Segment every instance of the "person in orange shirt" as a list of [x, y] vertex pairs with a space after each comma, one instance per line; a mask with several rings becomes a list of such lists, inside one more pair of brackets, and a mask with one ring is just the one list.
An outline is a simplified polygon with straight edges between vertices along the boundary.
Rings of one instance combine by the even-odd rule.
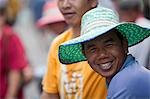
[[81, 18], [84, 13], [89, 10], [96, 7], [97, 5], [97, 1], [95, 0], [58, 0], [58, 6], [66, 21], [69, 25], [70, 29], [61, 34], [54, 40], [52, 44], [49, 52], [48, 59], [47, 71], [45, 75], [42, 83], [43, 85], [43, 92], [41, 96], [41, 99], [60, 99], [58, 98], [65, 99], [104, 99], [106, 98], [107, 90], [105, 80], [105, 78], [99, 75], [91, 69], [87, 62], [74, 63], [74, 64], [69, 65], [65, 65], [61, 64], [58, 58], [58, 46], [64, 42], [79, 36], [80, 34], [80, 28]]

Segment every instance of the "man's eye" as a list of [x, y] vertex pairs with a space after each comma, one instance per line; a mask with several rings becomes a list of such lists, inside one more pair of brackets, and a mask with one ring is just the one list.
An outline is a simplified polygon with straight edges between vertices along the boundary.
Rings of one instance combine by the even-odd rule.
[[96, 51], [96, 48], [93, 48], [89, 49], [89, 52], [92, 53]]
[[107, 43], [106, 42], [105, 46], [108, 47], [112, 46], [114, 44], [111, 42]]

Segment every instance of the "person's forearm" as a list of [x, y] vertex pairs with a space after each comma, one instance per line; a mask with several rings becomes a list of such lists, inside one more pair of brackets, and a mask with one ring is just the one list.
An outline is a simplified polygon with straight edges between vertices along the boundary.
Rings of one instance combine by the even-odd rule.
[[8, 78], [8, 90], [6, 95], [6, 99], [16, 99], [17, 94], [21, 84], [21, 73], [17, 71], [13, 70], [12, 69], [9, 73]]
[[39, 99], [60, 99], [58, 94], [55, 94], [43, 92], [41, 95], [41, 98]]

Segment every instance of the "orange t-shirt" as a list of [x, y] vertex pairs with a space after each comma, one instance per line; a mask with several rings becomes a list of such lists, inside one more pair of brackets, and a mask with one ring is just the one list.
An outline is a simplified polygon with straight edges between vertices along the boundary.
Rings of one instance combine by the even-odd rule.
[[105, 78], [101, 76], [92, 70], [86, 61], [85, 62], [81, 62], [68, 65], [61, 64], [59, 61], [58, 56], [58, 48], [60, 44], [71, 39], [72, 39], [73, 34], [71, 29], [69, 29], [69, 30], [60, 35], [53, 41], [48, 57], [48, 65], [47, 71], [45, 75], [42, 84], [43, 82], [43, 90], [48, 93], [59, 93], [61, 99], [106, 99], [107, 91], [105, 80]]

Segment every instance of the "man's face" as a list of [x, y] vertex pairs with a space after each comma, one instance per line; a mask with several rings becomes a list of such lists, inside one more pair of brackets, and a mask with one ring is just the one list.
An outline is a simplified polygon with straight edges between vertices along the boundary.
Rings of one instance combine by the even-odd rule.
[[85, 42], [83, 45], [83, 52], [87, 59], [89, 64], [90, 64], [91, 68], [98, 73], [107, 78], [112, 78], [120, 69], [123, 64], [124, 61], [128, 51], [127, 41], [125, 40], [121, 41], [117, 34], [115, 33], [118, 31], [114, 30], [112, 31], [108, 31], [111, 33], [107, 33], [103, 35], [96, 38], [95, 39], [88, 42]]
[[93, 4], [94, 1], [94, 4], [96, 0], [58, 0], [58, 6], [66, 21], [69, 25], [78, 26], [80, 25], [81, 18], [84, 13], [89, 10], [96, 5]]
[[120, 17], [120, 21], [131, 22], [135, 22], [137, 17], [136, 11], [132, 10], [124, 10], [118, 9], [118, 12]]

